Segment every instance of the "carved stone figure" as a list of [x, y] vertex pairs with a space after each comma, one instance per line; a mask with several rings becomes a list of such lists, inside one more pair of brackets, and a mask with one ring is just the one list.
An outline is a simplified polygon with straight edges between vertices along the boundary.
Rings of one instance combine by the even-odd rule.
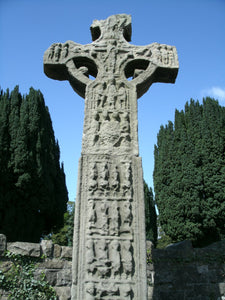
[[91, 142], [91, 146], [95, 146], [96, 142], [97, 143], [99, 139], [99, 131], [100, 127], [99, 118], [99, 114], [97, 113], [95, 113], [89, 128], [88, 130], [88, 134], [89, 134], [91, 138], [90, 137]]
[[130, 203], [128, 202], [127, 201], [124, 205], [123, 210], [123, 231], [127, 231], [129, 232], [131, 228], [132, 220], [133, 216], [132, 215], [131, 209], [132, 207]]
[[92, 164], [92, 166], [90, 170], [90, 175], [89, 190], [90, 191], [93, 193], [95, 192], [93, 191], [96, 191], [98, 187], [98, 181], [97, 183], [98, 173], [96, 163]]
[[104, 200], [101, 204], [99, 214], [99, 221], [98, 223], [99, 229], [102, 235], [106, 235], [108, 234], [109, 226], [109, 219], [108, 215], [109, 207], [107, 202], [105, 201]]
[[132, 275], [133, 269], [133, 259], [132, 250], [132, 246], [129, 240], [124, 240], [122, 244], [122, 258], [123, 268], [123, 272], [126, 278], [130, 277]]
[[132, 298], [132, 293], [133, 293], [132, 289], [129, 284], [124, 284], [122, 287], [121, 285], [120, 292], [121, 299], [128, 300], [128, 299], [132, 299], [131, 296]]
[[87, 217], [88, 223], [87, 222], [88, 226], [89, 231], [90, 231], [95, 228], [96, 228], [97, 215], [96, 212], [96, 205], [94, 201], [95, 200], [90, 200], [88, 204], [88, 219]]
[[113, 240], [110, 244], [110, 254], [112, 270], [112, 274], [113, 278], [116, 278], [120, 273], [121, 265], [120, 248], [120, 242], [119, 244], [118, 240]]
[[[146, 262], [145, 236], [143, 177], [142, 167], [138, 147], [137, 114], [137, 99], [141, 97], [154, 82], [174, 83], [178, 72], [178, 59], [175, 47], [157, 43], [143, 46], [131, 45], [131, 16], [124, 14], [110, 16], [105, 20], [94, 20], [91, 27], [92, 42], [84, 46], [69, 40], [64, 43], [55, 43], [44, 53], [44, 72], [50, 78], [60, 80], [68, 80], [75, 92], [85, 99], [84, 132], [82, 142], [82, 151], [79, 167], [75, 216], [74, 224], [73, 259], [72, 265], [73, 273], [71, 295], [71, 300], [98, 300], [102, 299], [109, 300], [129, 299], [136, 300], [147, 300], [147, 285], [145, 280], [146, 276]], [[123, 280], [117, 283], [113, 281], [119, 280]]]
[[121, 85], [120, 86], [120, 87], [118, 91], [118, 102], [121, 110], [122, 109], [127, 108], [127, 97], [126, 90], [123, 84]]
[[61, 50], [61, 44], [56, 44], [54, 51], [55, 55], [55, 61], [58, 62], [60, 58], [62, 48]]
[[117, 236], [119, 235], [120, 219], [120, 207], [119, 207], [117, 202], [115, 201], [114, 201], [111, 206], [110, 219], [110, 235], [114, 235]]
[[54, 53], [55, 45], [54, 44], [50, 47], [48, 57], [50, 60], [53, 59], [54, 55], [55, 51]]
[[115, 166], [111, 173], [111, 186], [114, 191], [118, 191], [120, 187], [120, 178], [118, 168], [119, 167]]
[[131, 173], [132, 172], [131, 168], [131, 164], [129, 163], [125, 163], [124, 168], [125, 168], [124, 173], [124, 178], [122, 186], [124, 193], [125, 194], [128, 192], [126, 191], [130, 191], [132, 182]]
[[129, 142], [131, 141], [130, 132], [130, 127], [129, 114], [127, 113], [126, 112], [123, 116], [123, 118], [121, 124], [121, 135], [120, 137], [122, 145], [129, 146]]
[[105, 83], [101, 83], [99, 86], [98, 90], [98, 94], [97, 92], [95, 96], [96, 98], [96, 104], [98, 108], [101, 107], [103, 108], [105, 105], [106, 98], [105, 93]]
[[96, 246], [96, 250], [97, 260], [96, 264], [97, 268], [97, 272], [100, 277], [101, 278], [107, 278], [110, 272], [110, 267], [109, 269], [110, 262], [108, 258], [108, 247], [106, 242], [105, 239], [101, 239], [97, 241]]
[[86, 284], [86, 298], [84, 299], [89, 300], [93, 300], [95, 299], [94, 295], [95, 297], [96, 287], [95, 289], [95, 284], [93, 282], [89, 282], [87, 283]]
[[62, 58], [66, 58], [69, 52], [69, 48], [68, 50], [69, 45], [66, 43], [67, 44], [63, 45], [62, 52]]
[[93, 273], [94, 269], [95, 265], [94, 267], [94, 263], [96, 260], [95, 255], [94, 244], [93, 240], [89, 239], [91, 240], [87, 240], [86, 245], [86, 257], [87, 269], [88, 273]]
[[107, 97], [108, 97], [107, 99], [108, 109], [115, 109], [115, 107], [117, 96], [117, 90], [115, 84], [115, 79], [113, 78], [112, 77], [109, 81], [109, 83], [107, 91]]
[[108, 182], [109, 176], [109, 172], [107, 163], [104, 163], [101, 168], [99, 172], [99, 186], [100, 190], [102, 190], [103, 191], [108, 189], [109, 187], [109, 180]]

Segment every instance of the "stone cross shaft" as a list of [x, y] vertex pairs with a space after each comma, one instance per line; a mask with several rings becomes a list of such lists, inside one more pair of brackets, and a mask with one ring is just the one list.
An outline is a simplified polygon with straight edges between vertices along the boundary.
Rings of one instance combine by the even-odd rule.
[[82, 151], [79, 167], [74, 229], [72, 300], [97, 300], [102, 299], [109, 300], [147, 300], [147, 290], [144, 205], [143, 180], [142, 166], [138, 148], [137, 115], [137, 98], [143, 95], [154, 82], [174, 83], [178, 72], [178, 59], [175, 47], [156, 43], [145, 46], [134, 46], [129, 43], [131, 36], [131, 16], [123, 14], [111, 16], [105, 20], [95, 20], [91, 27], [93, 43], [84, 46], [71, 41], [51, 45], [44, 55], [44, 72], [50, 78], [60, 80], [68, 80], [73, 88], [81, 97], [85, 98], [85, 114], [82, 145]]

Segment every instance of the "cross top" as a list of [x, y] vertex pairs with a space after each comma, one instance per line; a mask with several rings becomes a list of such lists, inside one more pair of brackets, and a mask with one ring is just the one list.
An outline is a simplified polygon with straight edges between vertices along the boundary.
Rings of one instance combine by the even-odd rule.
[[[95, 20], [91, 26], [91, 32], [93, 41], [91, 44], [83, 45], [70, 41], [63, 43], [55, 43], [45, 52], [44, 59], [44, 71], [47, 76], [53, 79], [62, 80], [68, 80], [75, 91], [84, 98], [87, 86], [93, 83], [93, 78], [98, 81], [111, 81], [123, 80], [127, 86], [135, 86], [138, 98], [146, 92], [152, 83], [157, 82], [167, 82], [174, 83], [178, 70], [178, 61], [176, 47], [155, 43], [145, 46], [136, 46], [129, 43], [131, 36], [131, 16], [124, 14], [109, 16], [106, 20]], [[129, 82], [127, 78], [133, 78]]]
[[124, 38], [127, 42], [130, 42], [131, 38], [131, 16], [129, 15], [124, 14], [120, 14], [118, 15], [113, 15], [109, 17], [105, 20], [94, 20], [92, 24], [90, 30], [91, 28], [92, 39], [93, 41], [98, 40], [98, 42], [103, 41], [101, 40], [109, 41], [109, 43], [116, 45], [118, 41], [122, 42]]

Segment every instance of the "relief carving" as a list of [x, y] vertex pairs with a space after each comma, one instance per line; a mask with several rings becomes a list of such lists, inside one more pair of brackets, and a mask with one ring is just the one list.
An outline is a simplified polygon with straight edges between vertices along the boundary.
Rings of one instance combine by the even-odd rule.
[[97, 276], [99, 276], [101, 278], [108, 278], [110, 274], [110, 261], [108, 258], [108, 246], [105, 240], [106, 239], [101, 239], [96, 242], [96, 256], [97, 258], [96, 262]]
[[108, 87], [107, 90], [107, 96], [108, 94], [107, 103], [108, 109], [115, 109], [116, 107], [117, 94], [117, 90], [115, 84], [115, 79], [113, 78], [112, 77], [109, 81]]
[[117, 236], [119, 235], [120, 223], [121, 223], [120, 208], [118, 205], [117, 201], [113, 201], [111, 205], [110, 214], [110, 235], [113, 236]]
[[124, 86], [124, 84], [121, 84], [118, 91], [118, 101], [120, 109], [126, 109], [128, 108], [127, 101], [127, 95], [126, 90]]
[[90, 200], [88, 204], [88, 210], [87, 217], [88, 231], [94, 231], [92, 230], [96, 228], [97, 215], [96, 212], [96, 204], [94, 200]]
[[92, 119], [91, 125], [88, 130], [89, 132], [89, 134], [92, 138], [91, 142], [92, 142], [91, 146], [96, 146], [94, 145], [98, 142], [99, 138], [99, 131], [100, 127], [99, 118], [99, 114], [97, 113], [95, 113], [93, 118]]
[[132, 211], [132, 206], [129, 202], [125, 202], [125, 204], [123, 206], [122, 226], [121, 231], [124, 233], [129, 233], [131, 230], [131, 226], [133, 218]]
[[122, 259], [123, 273], [123, 277], [124, 275], [126, 279], [132, 276], [133, 272], [133, 256], [132, 251], [133, 249], [130, 241], [128, 240], [124, 240], [122, 244]]
[[111, 149], [121, 147], [121, 150], [129, 151], [131, 144], [131, 133], [130, 120], [130, 116], [128, 112], [119, 113], [115, 111], [111, 113], [105, 110], [102, 112], [95, 112], [91, 117], [90, 124], [86, 130], [87, 134], [85, 134], [86, 139], [89, 145], [89, 149], [93, 149], [93, 147], [99, 151], [104, 150], [109, 150], [111, 145]]
[[98, 219], [98, 223], [99, 233], [102, 235], [108, 235], [109, 227], [109, 218], [108, 214], [109, 210], [109, 206], [107, 202], [105, 201], [103, 201], [100, 206], [100, 211], [99, 209], [100, 215]]
[[89, 92], [88, 100], [89, 102], [89, 108], [101, 111], [103, 108], [108, 110], [109, 111], [113, 111], [117, 110], [117, 111], [129, 109], [128, 94], [127, 88], [126, 87], [124, 83], [119, 81], [117, 82], [114, 77], [107, 79], [107, 82], [100, 82], [93, 86], [93, 88], [92, 92]]
[[120, 289], [120, 293], [121, 299], [125, 300], [129, 300], [133, 298], [133, 291], [130, 285], [128, 284], [124, 284], [122, 285], [121, 285]]
[[96, 298], [95, 299], [96, 292], [95, 283], [91, 282], [87, 282], [86, 285], [86, 300], [95, 300]]
[[[118, 165], [115, 163], [105, 161], [107, 162], [96, 162], [94, 163], [90, 162], [90, 172], [88, 175], [89, 178], [88, 183], [88, 188], [91, 198], [93, 194], [94, 195], [99, 197], [106, 196], [118, 197], [121, 196], [130, 198], [132, 195], [132, 172], [131, 163], [127, 161], [128, 162], [123, 162]], [[128, 130], [129, 132], [129, 123], [124, 125], [124, 134], [118, 142], [126, 142], [129, 137]], [[93, 137], [94, 141], [98, 140], [97, 138]], [[117, 116], [115, 113], [115, 119]]]
[[134, 294], [132, 288], [128, 283], [124, 284], [108, 283], [110, 282], [104, 283], [105, 282], [99, 283], [97, 283], [89, 281], [90, 282], [86, 282], [85, 286], [86, 296], [85, 300], [99, 300], [103, 299], [122, 300], [129, 300], [133, 299]]
[[64, 44], [62, 50], [62, 54], [61, 54], [63, 59], [67, 57], [69, 52], [69, 44], [65, 43], [67, 44]]
[[109, 174], [108, 165], [107, 163], [103, 163], [99, 170], [99, 182], [98, 180], [99, 189], [102, 191], [108, 190], [109, 188]]
[[112, 271], [112, 276], [115, 280], [116, 277], [117, 279], [121, 272], [121, 263], [120, 248], [120, 244], [118, 240], [113, 240], [110, 244], [110, 255]]
[[87, 271], [88, 273], [93, 274], [95, 269], [95, 265], [94, 264], [96, 260], [95, 253], [94, 243], [93, 240], [89, 239], [91, 240], [87, 240], [86, 245], [86, 257]]
[[111, 186], [113, 191], [119, 191], [120, 187], [120, 177], [118, 169], [118, 168], [117, 164], [116, 167], [115, 165], [111, 173]]
[[107, 279], [115, 279], [119, 280], [123, 279], [130, 280], [134, 273], [133, 252], [133, 248], [130, 240], [107, 240], [103, 238], [95, 239], [96, 240], [89, 239], [86, 244], [86, 266], [89, 277], [99, 277]]
[[98, 188], [98, 184], [97, 180], [98, 176], [98, 172], [97, 168], [96, 163], [93, 163], [90, 169], [90, 177], [89, 186], [89, 190], [91, 193], [92, 195]]
[[128, 191], [131, 192], [132, 180], [132, 174], [131, 163], [127, 162], [128, 163], [125, 163], [124, 167], [123, 182], [122, 186], [124, 195], [126, 195]]

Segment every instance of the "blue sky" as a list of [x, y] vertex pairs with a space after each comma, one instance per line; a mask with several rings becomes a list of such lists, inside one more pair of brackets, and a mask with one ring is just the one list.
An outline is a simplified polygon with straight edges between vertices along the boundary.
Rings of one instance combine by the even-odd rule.
[[0, 0], [0, 86], [4, 91], [7, 87], [11, 90], [18, 84], [22, 94], [28, 93], [31, 86], [42, 91], [50, 112], [56, 137], [59, 141], [61, 152], [61, 159], [64, 163], [69, 198], [72, 202], [76, 196], [78, 161], [80, 156], [84, 113], [84, 100], [74, 92], [67, 81], [58, 81], [49, 79], [43, 72], [43, 53], [54, 42], [63, 42], [70, 40], [82, 44], [91, 43], [90, 25], [94, 19], [104, 19], [113, 14], [126, 13], [132, 15], [132, 44], [139, 45], [145, 45], [156, 42], [177, 46], [180, 67], [176, 83], [174, 84], [155, 83], [143, 97], [138, 100], [139, 140], [140, 155], [143, 161], [144, 177], [149, 185], [153, 186], [152, 176], [154, 165], [154, 158], [153, 153], [160, 125], [165, 125], [169, 120], [173, 121], [175, 109], [183, 109], [186, 102], [192, 98], [201, 101], [204, 96], [211, 96], [219, 100], [220, 105], [225, 105], [225, 0], [144, 0], [134, 1], [130, 0], [98, 1], [89, 0], [83, 1], [67, 0]]

